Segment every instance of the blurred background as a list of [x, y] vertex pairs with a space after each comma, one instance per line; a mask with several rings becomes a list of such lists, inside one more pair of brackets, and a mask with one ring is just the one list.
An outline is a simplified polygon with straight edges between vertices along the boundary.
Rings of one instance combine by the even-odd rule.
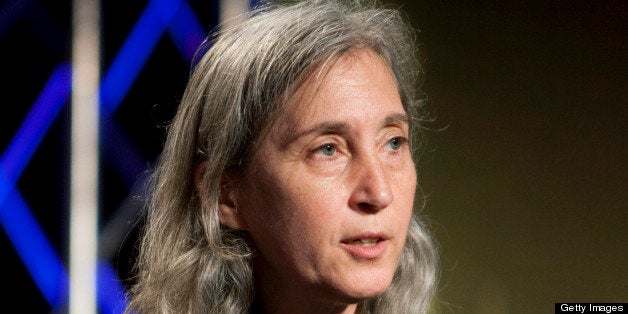
[[[435, 313], [551, 313], [555, 302], [628, 302], [628, 183], [627, 34], [628, 3], [610, 1], [382, 1], [403, 11], [416, 29], [425, 77], [422, 88], [428, 97], [425, 109], [436, 118], [426, 125], [426, 141], [418, 164], [420, 184], [428, 199], [422, 214], [429, 219], [442, 252], [440, 285], [434, 307]], [[0, 251], [2, 255], [2, 308], [29, 313], [66, 313], [68, 306], [68, 283], [70, 211], [70, 82], [73, 2], [69, 1], [7, 0], [0, 3], [0, 70], [3, 109], [0, 115]], [[100, 11], [101, 106], [107, 106], [100, 120], [100, 150], [98, 196], [98, 312], [119, 314], [124, 307], [143, 209], [141, 187], [161, 150], [167, 124], [173, 116], [186, 83], [196, 47], [225, 14], [226, 5], [216, 1], [153, 0], [149, 1], [102, 1]]]

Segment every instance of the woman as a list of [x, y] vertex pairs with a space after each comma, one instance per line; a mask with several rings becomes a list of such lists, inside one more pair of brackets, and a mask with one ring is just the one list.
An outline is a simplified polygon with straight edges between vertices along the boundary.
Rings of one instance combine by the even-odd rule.
[[436, 251], [427, 233], [413, 214], [416, 174], [410, 148], [410, 136], [418, 125], [413, 89], [417, 78], [411, 33], [397, 12], [358, 4], [329, 1], [308, 1], [289, 5], [269, 5], [255, 12], [245, 23], [221, 32], [194, 70], [169, 133], [154, 181], [154, 192], [140, 248], [136, 286], [132, 290], [130, 310], [141, 313], [237, 313], [256, 312], [279, 313], [424, 313], [428, 308], [436, 280]]

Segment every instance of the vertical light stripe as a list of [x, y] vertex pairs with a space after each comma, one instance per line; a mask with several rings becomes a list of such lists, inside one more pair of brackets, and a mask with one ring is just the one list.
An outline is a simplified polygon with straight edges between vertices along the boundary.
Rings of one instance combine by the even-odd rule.
[[71, 164], [70, 233], [70, 314], [96, 314], [96, 276], [97, 248], [99, 160], [98, 144], [99, 106], [98, 98], [100, 50], [100, 0], [73, 0], [72, 75]]
[[245, 17], [244, 13], [246, 13], [249, 9], [249, 0], [221, 0], [220, 5], [220, 14], [219, 19], [224, 28], [229, 28], [234, 26], [243, 21]]

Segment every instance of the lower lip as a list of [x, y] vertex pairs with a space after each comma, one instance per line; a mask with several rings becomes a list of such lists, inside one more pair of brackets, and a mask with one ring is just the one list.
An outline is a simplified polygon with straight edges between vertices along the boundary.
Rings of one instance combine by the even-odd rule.
[[379, 240], [376, 245], [372, 246], [362, 246], [354, 245], [347, 243], [342, 243], [342, 247], [346, 250], [352, 255], [356, 258], [361, 259], [365, 259], [369, 260], [378, 258], [383, 254], [386, 248], [388, 241], [386, 240]]

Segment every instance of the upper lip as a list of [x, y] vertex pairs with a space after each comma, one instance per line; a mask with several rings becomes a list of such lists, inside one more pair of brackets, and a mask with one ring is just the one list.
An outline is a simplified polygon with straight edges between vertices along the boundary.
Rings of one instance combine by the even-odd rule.
[[346, 237], [341, 240], [342, 243], [349, 243], [360, 240], [365, 239], [375, 239], [379, 241], [386, 240], [390, 238], [389, 236], [381, 232], [364, 232], [359, 234], [351, 235]]

